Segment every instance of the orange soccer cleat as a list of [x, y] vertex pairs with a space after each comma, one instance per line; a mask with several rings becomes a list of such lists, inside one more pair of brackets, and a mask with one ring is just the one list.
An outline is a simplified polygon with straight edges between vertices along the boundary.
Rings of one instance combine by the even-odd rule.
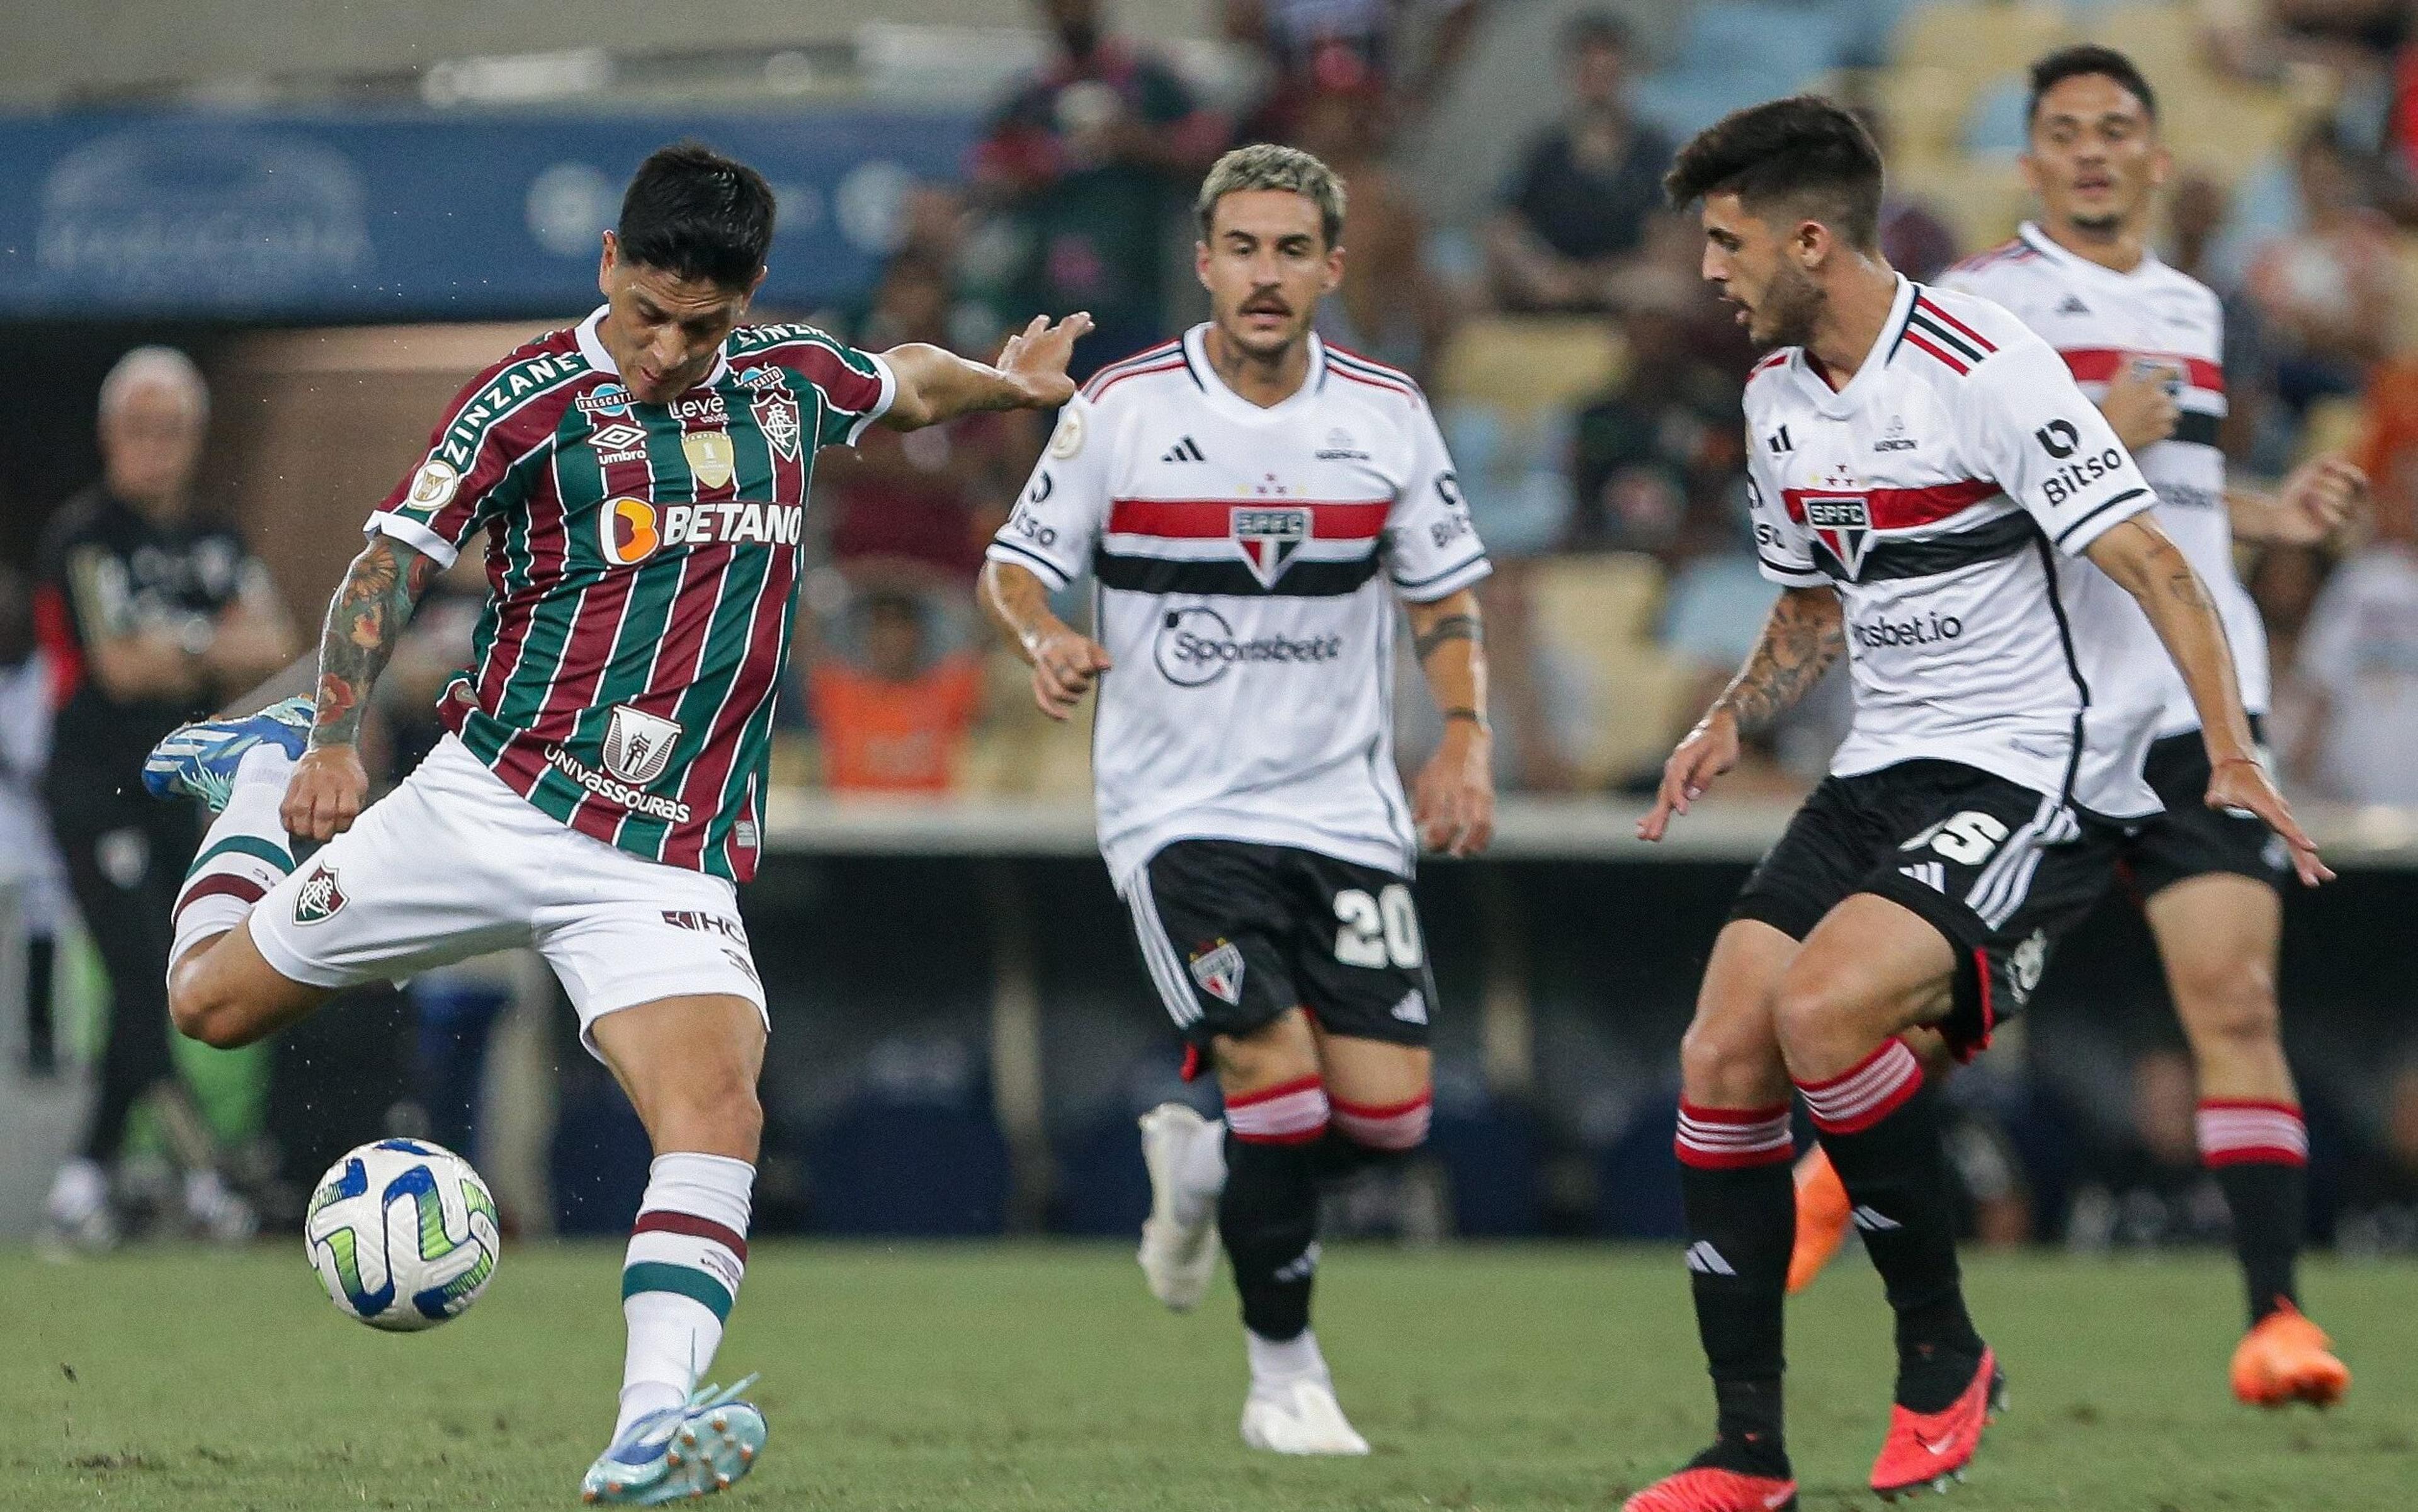
[[1977, 1451], [1986, 1426], [2004, 1404], [2004, 1382], [1992, 1352], [1985, 1348], [1970, 1383], [1946, 1409], [1935, 1413], [1918, 1413], [1901, 1405], [1893, 1405], [1889, 1432], [1872, 1471], [1871, 1486], [1886, 1501], [1928, 1487], [1944, 1492], [1951, 1481], [1960, 1479]]
[[2247, 1404], [2275, 1409], [2301, 1400], [2323, 1409], [2339, 1401], [2350, 1384], [2350, 1372], [2332, 1352], [2328, 1335], [2288, 1302], [2281, 1302], [2276, 1310], [2255, 1325], [2237, 1347], [2231, 1365], [2232, 1390], [2240, 1400]]
[[1851, 1203], [1845, 1188], [1821, 1146], [1816, 1143], [1797, 1164], [1794, 1174], [1796, 1189], [1796, 1232], [1786, 1280], [1786, 1291], [1793, 1295], [1807, 1287], [1840, 1249], [1851, 1226]]
[[1797, 1483], [1790, 1479], [1757, 1475], [1708, 1466], [1691, 1466], [1657, 1482], [1624, 1501], [1621, 1512], [1793, 1512], [1798, 1506]]

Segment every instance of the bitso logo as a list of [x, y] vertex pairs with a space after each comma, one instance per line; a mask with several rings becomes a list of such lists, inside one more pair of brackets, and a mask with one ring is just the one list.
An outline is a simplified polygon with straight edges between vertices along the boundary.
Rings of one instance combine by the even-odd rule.
[[1239, 1004], [1246, 966], [1240, 948], [1221, 938], [1212, 945], [1193, 954], [1189, 961], [1190, 973], [1202, 990], [1231, 1005]]
[[298, 925], [314, 924], [327, 921], [344, 908], [347, 898], [341, 889], [335, 870], [324, 863], [315, 865], [298, 891], [293, 911], [294, 922]]
[[661, 777], [667, 768], [683, 727], [678, 722], [639, 710], [627, 705], [618, 705], [612, 710], [601, 754], [608, 772], [625, 782], [642, 788]]
[[2053, 420], [2036, 432], [2036, 436], [2049, 455], [2059, 460], [2071, 457], [2078, 448], [2078, 432], [2070, 421], [2060, 419]]
[[1300, 507], [1236, 507], [1231, 512], [1231, 534], [1255, 578], [1264, 587], [1273, 587], [1311, 532], [1310, 512]]
[[607, 560], [622, 566], [634, 566], [650, 557], [663, 543], [655, 507], [647, 500], [626, 496], [611, 500], [599, 512], [601, 548]]
[[405, 507], [414, 513], [432, 514], [451, 500], [458, 490], [460, 475], [456, 468], [441, 459], [430, 458], [416, 473], [407, 493]]

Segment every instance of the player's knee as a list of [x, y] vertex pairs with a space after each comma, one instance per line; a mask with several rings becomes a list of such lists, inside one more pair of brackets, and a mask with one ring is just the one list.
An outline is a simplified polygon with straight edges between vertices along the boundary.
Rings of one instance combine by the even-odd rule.
[[2179, 1015], [2195, 1047], [2204, 1053], [2263, 1047], [2276, 1041], [2281, 1028], [2273, 970], [2264, 961], [2229, 962], [2216, 970], [2198, 965], [2177, 974], [2174, 986]]
[[725, 1064], [706, 1064], [694, 1067], [673, 1086], [664, 1089], [654, 1109], [650, 1131], [658, 1148], [694, 1150], [752, 1160], [760, 1146], [763, 1114], [752, 1074], [735, 1061]]
[[1431, 1126], [1432, 1089], [1422, 1087], [1416, 1096], [1388, 1103], [1363, 1103], [1348, 1101], [1329, 1093], [1331, 1128], [1362, 1149], [1381, 1154], [1401, 1154], [1416, 1149], [1425, 1141]]
[[1757, 1016], [1699, 1016], [1683, 1035], [1680, 1053], [1683, 1087], [1690, 1099], [1710, 1106], [1758, 1106], [1776, 1091], [1785, 1092], [1785, 1077], [1768, 1017]]
[[1885, 1031], [1866, 1025], [1868, 1004], [1850, 980], [1841, 973], [1792, 971], [1782, 983], [1774, 996], [1773, 1023], [1783, 1054], [1792, 1065], [1810, 1058], [1820, 1058], [1847, 1041], [1878, 1040]]

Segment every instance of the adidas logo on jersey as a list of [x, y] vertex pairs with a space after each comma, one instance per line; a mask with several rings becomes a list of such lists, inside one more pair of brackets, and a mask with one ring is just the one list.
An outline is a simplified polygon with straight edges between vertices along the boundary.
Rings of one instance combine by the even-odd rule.
[[1851, 1211], [1851, 1218], [1854, 1225], [1859, 1231], [1874, 1233], [1899, 1230], [1902, 1225], [1866, 1205], [1858, 1205]]
[[1946, 885], [1943, 863], [1934, 861], [1903, 866], [1899, 868], [1900, 873], [1944, 894]]
[[1687, 1269], [1693, 1273], [1728, 1276], [1737, 1275], [1735, 1269], [1709, 1241], [1698, 1241], [1686, 1251], [1685, 1261]]
[[1391, 1009], [1389, 1016], [1402, 1022], [1424, 1025], [1430, 1022], [1427, 1002], [1422, 990], [1413, 987]]
[[1161, 456], [1160, 461], [1170, 463], [1201, 462], [1206, 460], [1205, 455], [1195, 440], [1187, 435]]
[[2057, 308], [2057, 313], [2067, 315], [2087, 315], [2090, 313], [2089, 307], [2074, 295], [2068, 293]]

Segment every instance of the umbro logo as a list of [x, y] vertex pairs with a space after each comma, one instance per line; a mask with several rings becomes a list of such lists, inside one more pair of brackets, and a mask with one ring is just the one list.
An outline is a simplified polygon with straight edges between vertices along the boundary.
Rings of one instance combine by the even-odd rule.
[[1160, 461], [1170, 463], [1201, 462], [1207, 460], [1202, 451], [1192, 437], [1186, 435], [1162, 455]]
[[2068, 293], [2057, 308], [2057, 313], [2067, 315], [2087, 315], [2090, 313], [2089, 307], [2074, 295]]
[[1686, 1251], [1685, 1261], [1687, 1269], [1693, 1273], [1735, 1277], [1737, 1274], [1734, 1268], [1709, 1241], [1698, 1241]]
[[1868, 1205], [1858, 1205], [1851, 1212], [1852, 1222], [1859, 1230], [1869, 1233], [1875, 1233], [1898, 1230], [1903, 1227], [1898, 1221], [1890, 1218]]

